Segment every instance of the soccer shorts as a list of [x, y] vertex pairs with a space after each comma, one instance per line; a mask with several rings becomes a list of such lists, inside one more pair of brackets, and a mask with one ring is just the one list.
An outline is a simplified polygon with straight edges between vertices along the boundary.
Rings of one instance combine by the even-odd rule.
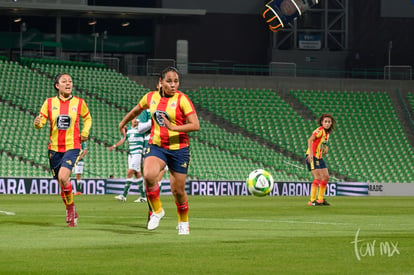
[[141, 167], [141, 163], [142, 157], [141, 153], [137, 153], [139, 154], [129, 154], [128, 157], [128, 169], [133, 170], [137, 171], [135, 172], [140, 172]]
[[166, 164], [169, 170], [173, 171], [178, 173], [187, 174], [190, 160], [190, 151], [189, 146], [176, 150], [168, 150], [152, 144], [149, 144], [145, 151], [145, 157], [154, 156], [164, 161]]
[[59, 171], [61, 167], [65, 167], [71, 170], [72, 171], [76, 161], [80, 153], [80, 149], [74, 149], [64, 152], [58, 152], [50, 150], [49, 149], [48, 153], [50, 168], [52, 172], [54, 178], [57, 178], [58, 176]]
[[74, 168], [74, 170], [73, 170], [75, 174], [83, 174], [84, 166], [85, 162], [84, 164], [84, 161], [78, 161], [78, 162]]
[[319, 159], [315, 157], [313, 159], [313, 163], [310, 163], [306, 157], [306, 163], [309, 171], [311, 171], [315, 169], [322, 169], [327, 168], [327, 167], [323, 159]]

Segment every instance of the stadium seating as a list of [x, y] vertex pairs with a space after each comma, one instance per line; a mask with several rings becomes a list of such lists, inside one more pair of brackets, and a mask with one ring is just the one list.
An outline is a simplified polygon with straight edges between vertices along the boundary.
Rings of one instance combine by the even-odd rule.
[[[383, 182], [413, 182], [413, 172], [409, 166], [413, 161], [413, 153], [394, 110], [388, 94], [384, 92], [308, 91], [291, 91], [299, 100], [317, 116], [323, 113], [332, 113], [338, 122], [338, 127], [331, 137], [330, 146], [330, 154], [325, 158], [331, 171], [358, 181]], [[203, 87], [195, 91], [189, 91], [189, 95], [194, 101], [223, 119], [242, 127], [248, 132], [252, 132], [298, 156], [303, 155], [306, 149], [306, 140], [317, 126], [316, 122], [304, 119], [287, 104], [276, 92], [271, 90]], [[405, 160], [404, 165], [399, 162], [390, 164], [381, 160], [383, 156], [380, 149], [387, 145], [395, 158]], [[295, 162], [292, 168], [298, 166]], [[399, 142], [389, 142], [395, 140]]]
[[[331, 113], [336, 119], [338, 124], [330, 142], [332, 148], [329, 159], [332, 168], [345, 173], [358, 180], [374, 182], [412, 182], [414, 174], [411, 166], [414, 160], [413, 151], [402, 128], [387, 92], [375, 91], [292, 91], [292, 93], [316, 114]], [[322, 103], [318, 104], [322, 99]]]
[[[206, 158], [205, 162], [209, 162], [211, 157], [207, 156], [209, 147], [215, 147], [218, 151], [229, 152], [220, 157], [224, 158], [225, 166], [232, 172], [237, 171], [234, 179], [242, 180], [253, 170], [257, 168], [262, 167], [272, 172], [273, 177], [280, 181], [302, 181], [311, 179], [311, 174], [306, 170], [303, 162], [301, 163], [288, 158], [273, 149], [254, 141], [240, 133], [231, 133], [224, 129], [205, 120], [200, 117], [200, 131], [189, 134], [193, 139], [197, 139], [200, 143], [191, 142], [192, 156], [198, 156], [199, 147], [203, 147], [200, 158]], [[220, 162], [214, 158], [211, 164], [215, 167], [214, 162]], [[196, 161], [192, 160], [192, 168]], [[218, 157], [216, 151], [213, 157]], [[248, 165], [245, 164], [247, 159]]]
[[[33, 120], [46, 98], [56, 94], [51, 75], [24, 67], [15, 62], [1, 60], [0, 67], [1, 90], [0, 99], [1, 127], [5, 130], [1, 132], [1, 150], [9, 152], [18, 159], [23, 159], [18, 161], [9, 161], [6, 165], [2, 165], [4, 171], [13, 171], [1, 175], [18, 176], [20, 170], [20, 176], [28, 176], [35, 175], [50, 176], [49, 172], [33, 166], [34, 170], [40, 172], [34, 173], [29, 169], [17, 170], [13, 167], [21, 167], [21, 164], [33, 162], [48, 167], [47, 152], [47, 143], [49, 132], [47, 128], [37, 131], [33, 128]], [[91, 177], [106, 178], [111, 174], [118, 178], [124, 177], [127, 169], [127, 156], [124, 149], [113, 152], [107, 152], [107, 145], [119, 141], [119, 133], [117, 129], [117, 125], [126, 112], [114, 107], [79, 88], [73, 93], [85, 99], [93, 116], [94, 126], [91, 132], [91, 140], [87, 143], [95, 150], [89, 150], [84, 177]]]
[[[32, 127], [34, 118], [46, 98], [55, 95], [56, 91], [52, 87], [53, 75], [67, 71], [74, 79], [74, 94], [84, 98], [90, 109], [94, 121], [88, 146], [84, 178], [105, 178], [112, 174], [115, 178], [124, 178], [127, 168], [127, 145], [111, 152], [106, 148], [120, 139], [117, 125], [125, 114], [148, 89], [124, 76], [101, 65], [84, 63], [51, 61], [35, 59], [21, 59], [23, 65], [0, 57], [0, 140], [1, 176], [49, 177], [47, 152], [48, 129], [36, 130]], [[196, 105], [208, 111], [208, 116], [200, 110], [199, 117], [201, 126], [199, 131], [191, 133], [191, 164], [189, 170], [189, 179], [214, 180], [244, 180], [250, 171], [257, 168], [264, 168], [270, 171], [277, 181], [308, 181], [313, 178], [303, 163], [308, 137], [317, 126], [316, 122], [303, 117], [273, 89], [258, 89], [218, 87], [201, 87], [197, 89], [185, 91]], [[337, 121], [337, 129], [332, 133], [330, 141], [330, 153], [325, 159], [331, 172], [331, 180], [335, 181], [344, 178], [360, 181], [377, 182], [414, 182], [414, 171], [410, 166], [414, 161], [413, 150], [406, 137], [387, 92], [383, 91], [351, 91], [293, 90], [289, 92], [317, 117], [324, 113], [331, 113]], [[412, 108], [414, 104], [414, 93], [408, 93], [407, 98]], [[212, 114], [215, 118], [214, 123], [209, 119]], [[232, 129], [226, 128], [230, 122]]]

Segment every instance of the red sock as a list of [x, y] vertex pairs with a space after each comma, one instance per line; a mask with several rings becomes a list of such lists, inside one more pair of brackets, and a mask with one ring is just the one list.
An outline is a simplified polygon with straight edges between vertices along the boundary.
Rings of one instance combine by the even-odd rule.
[[63, 200], [66, 206], [67, 205], [71, 205], [73, 202], [73, 189], [71, 184], [65, 185], [62, 189], [61, 193], [60, 193]]
[[154, 213], [158, 213], [161, 211], [162, 207], [162, 206], [159, 194], [160, 194], [160, 189], [158, 184], [156, 184], [156, 185], [149, 188], [148, 188], [147, 192], [147, 196], [148, 202], [150, 206]]
[[185, 203], [180, 204], [176, 201], [177, 210], [178, 220], [180, 222], [188, 222], [188, 213], [189, 209], [188, 202], [187, 200]]

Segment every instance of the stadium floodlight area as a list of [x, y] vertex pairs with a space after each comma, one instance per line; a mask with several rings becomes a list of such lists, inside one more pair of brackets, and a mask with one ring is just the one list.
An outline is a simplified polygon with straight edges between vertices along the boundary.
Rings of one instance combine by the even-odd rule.
[[387, 65], [385, 66], [384, 67], [384, 79], [393, 80], [412, 80], [412, 66], [408, 65]]
[[296, 63], [284, 62], [271, 62], [269, 66], [269, 74], [272, 76], [279, 76], [292, 77], [296, 77]]
[[151, 76], [152, 75], [159, 75], [162, 70], [170, 66], [175, 67], [175, 63], [176, 63], [174, 59], [147, 59], [147, 75]]

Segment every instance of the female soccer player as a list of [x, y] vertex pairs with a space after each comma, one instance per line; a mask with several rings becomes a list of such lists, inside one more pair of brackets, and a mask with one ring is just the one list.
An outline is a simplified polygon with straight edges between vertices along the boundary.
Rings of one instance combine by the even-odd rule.
[[[65, 73], [57, 74], [54, 80], [54, 89], [58, 92], [57, 96], [46, 99], [41, 108], [40, 113], [34, 120], [34, 127], [38, 129], [42, 128], [46, 123], [48, 119], [51, 125], [49, 139], [48, 154], [50, 166], [53, 176], [58, 182], [61, 188], [61, 196], [66, 208], [66, 221], [69, 227], [76, 227], [78, 216], [73, 199], [73, 192], [71, 183], [69, 179], [73, 168], [80, 154], [81, 148], [81, 143], [87, 140], [92, 123], [92, 119], [87, 105], [83, 99], [76, 97], [72, 95], [73, 84], [71, 76]], [[79, 120], [80, 116], [83, 120], [83, 130], [79, 129]]]
[[152, 122], [151, 133], [149, 144], [144, 153], [145, 155], [143, 172], [147, 193], [147, 198], [153, 212], [147, 225], [148, 230], [153, 230], [158, 227], [160, 221], [165, 215], [160, 198], [160, 188], [158, 184], [159, 175], [168, 165], [170, 176], [170, 184], [177, 208], [178, 220], [178, 235], [189, 235], [188, 208], [188, 199], [185, 189], [185, 184], [190, 158], [189, 139], [187, 133], [199, 130], [199, 121], [194, 107], [188, 96], [178, 90], [179, 84], [179, 74], [177, 70], [171, 66], [162, 71], [159, 81], [160, 87], [158, 91], [153, 91], [148, 93], [141, 98], [139, 102], [122, 120], [119, 125], [119, 129], [122, 135], [124, 132], [124, 126], [130, 121], [136, 118], [145, 108], [150, 110]]
[[[314, 130], [312, 134], [308, 140], [308, 148], [306, 154], [306, 161], [309, 171], [311, 171], [313, 175], [314, 179], [312, 183], [310, 200], [307, 205], [314, 206], [323, 205], [328, 206], [329, 204], [324, 198], [324, 196], [329, 178], [328, 168], [327, 168], [322, 156], [328, 154], [328, 148], [327, 144], [330, 134], [334, 129], [336, 125], [336, 122], [332, 116], [328, 114], [322, 114], [318, 121], [319, 127]], [[319, 186], [318, 198], [316, 198], [316, 194]]]

